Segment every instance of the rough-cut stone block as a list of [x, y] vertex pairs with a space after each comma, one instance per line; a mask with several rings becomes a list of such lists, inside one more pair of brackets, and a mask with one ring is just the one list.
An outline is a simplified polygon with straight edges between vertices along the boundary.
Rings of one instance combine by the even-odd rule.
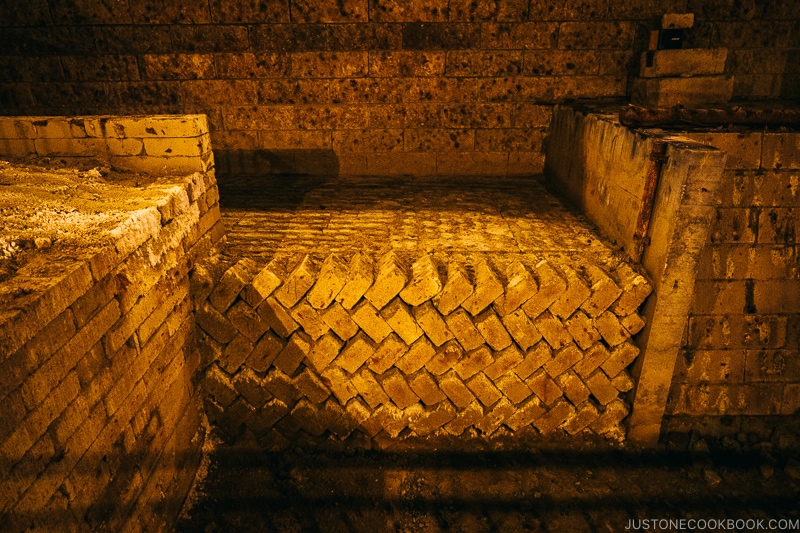
[[629, 408], [622, 400], [617, 399], [607, 405], [601, 415], [589, 426], [591, 430], [600, 435], [605, 435], [618, 436], [620, 430], [619, 423], [629, 414]]
[[413, 317], [427, 336], [437, 347], [442, 345], [454, 337], [453, 336], [442, 317], [430, 302], [426, 301], [421, 305], [417, 306], [412, 309]]
[[499, 389], [509, 400], [515, 404], [519, 404], [530, 396], [532, 392], [528, 386], [514, 373], [509, 373], [502, 376], [494, 382]]
[[383, 256], [377, 265], [377, 274], [371, 287], [364, 293], [364, 297], [368, 299], [377, 309], [381, 309], [400, 293], [408, 281], [408, 277], [405, 267], [399, 258], [392, 251]]
[[480, 422], [484, 416], [483, 408], [478, 401], [474, 401], [457, 414], [454, 419], [444, 426], [445, 431], [455, 436], [459, 436], [469, 427]]
[[548, 310], [538, 316], [535, 320], [535, 324], [537, 329], [552, 348], [558, 349], [572, 342], [572, 337], [559, 319], [551, 314]]
[[336, 363], [350, 373], [354, 373], [375, 353], [376, 347], [375, 343], [366, 335], [360, 330], [346, 345], [336, 360]]
[[258, 342], [246, 361], [246, 365], [255, 371], [262, 373], [266, 371], [280, 352], [282, 351], [285, 345], [282, 340], [270, 332], [266, 332]]
[[549, 405], [562, 395], [562, 390], [558, 386], [547, 374], [544, 370], [540, 370], [524, 381], [528, 386], [545, 405]]
[[575, 344], [571, 343], [555, 352], [552, 359], [543, 365], [544, 369], [550, 376], [554, 378], [573, 366], [583, 358], [583, 353]]
[[422, 407], [418, 404], [414, 404], [406, 410], [400, 410], [390, 403], [381, 407], [382, 411], [390, 416], [384, 415], [383, 422], [383, 430], [392, 438], [396, 438], [407, 426], [410, 415], [415, 415], [421, 411]]
[[419, 371], [408, 379], [408, 385], [426, 406], [431, 406], [447, 398], [440, 389], [433, 378], [425, 369]]
[[464, 301], [472, 295], [474, 289], [466, 270], [460, 262], [453, 260], [448, 263], [447, 272], [447, 280], [441, 292], [433, 298], [433, 302], [437, 309], [444, 315], [448, 315], [461, 305]]
[[612, 350], [610, 355], [601, 365], [602, 370], [611, 378], [615, 377], [631, 364], [639, 354], [639, 349], [631, 342], [626, 342], [616, 347]]
[[628, 392], [634, 388], [635, 384], [632, 378], [628, 372], [623, 370], [618, 374], [611, 380], [614, 387], [618, 390], [623, 393]]
[[286, 278], [282, 286], [277, 289], [274, 293], [274, 298], [287, 308], [293, 307], [309, 290], [316, 280], [319, 270], [315, 262], [309, 255], [305, 255]]
[[233, 340], [237, 334], [237, 329], [222, 315], [207, 302], [204, 306], [196, 311], [196, 319], [198, 326], [219, 343], [226, 344]]
[[546, 413], [535, 420], [533, 424], [541, 433], [546, 434], [554, 430], [574, 415], [576, 409], [568, 402], [564, 400], [558, 402]]
[[278, 355], [274, 362], [275, 366], [287, 375], [291, 376], [300, 364], [307, 356], [311, 347], [311, 339], [305, 334], [301, 332], [297, 332], [293, 334], [284, 348]]
[[351, 382], [346, 373], [338, 367], [333, 366], [326, 369], [320, 376], [322, 381], [325, 385], [335, 396], [341, 404], [346, 404], [359, 393], [355, 386]]
[[302, 428], [311, 435], [317, 437], [321, 436], [326, 430], [321, 417], [319, 415], [319, 408], [303, 397], [295, 406], [291, 412], [291, 416], [295, 422], [299, 424]]
[[591, 294], [590, 290], [575, 270], [566, 265], [560, 265], [565, 278], [567, 282], [567, 288], [555, 302], [549, 306], [549, 310], [555, 315], [563, 319], [567, 318], [587, 300]]
[[530, 396], [525, 402], [517, 407], [515, 413], [506, 419], [505, 424], [515, 432], [533, 423], [538, 418], [546, 412], [539, 399], [535, 396]]
[[241, 292], [241, 296], [247, 303], [253, 307], [257, 307], [280, 286], [282, 277], [285, 276], [282, 262], [278, 260], [273, 260], [257, 273]]
[[636, 313], [632, 313], [632, 314], [625, 316], [620, 319], [620, 322], [630, 335], [635, 335], [641, 331], [645, 327], [645, 322], [641, 316]]
[[241, 335], [237, 335], [235, 339], [224, 348], [220, 358], [219, 363], [222, 369], [231, 374], [235, 373], [238, 368], [242, 365], [253, 350], [254, 346], [247, 338]]
[[330, 331], [314, 342], [307, 356], [307, 360], [318, 372], [322, 372], [339, 354], [345, 343]]
[[377, 310], [368, 301], [364, 300], [352, 310], [351, 316], [354, 322], [368, 335], [376, 342], [380, 343], [393, 332], [390, 325], [379, 315]]
[[412, 306], [417, 306], [429, 300], [442, 290], [442, 283], [438, 272], [438, 268], [430, 255], [426, 253], [421, 256], [412, 264], [411, 269], [412, 273], [410, 282], [399, 294], [400, 298]]
[[311, 338], [315, 340], [319, 338], [329, 331], [330, 327], [322, 319], [318, 311], [311, 306], [307, 301], [301, 300], [290, 312], [291, 317], [296, 321]]
[[507, 283], [505, 291], [494, 303], [494, 308], [498, 314], [502, 317], [518, 310], [520, 306], [538, 293], [538, 284], [529, 270], [520, 261], [515, 261], [510, 264], [506, 270]]
[[229, 376], [220, 370], [218, 366], [212, 365], [207, 371], [201, 383], [201, 387], [212, 395], [217, 403], [225, 407], [229, 406], [234, 401], [238, 394]]
[[409, 349], [394, 365], [401, 370], [407, 375], [411, 375], [420, 369], [437, 354], [434, 347], [426, 337], [420, 337]]
[[501, 424], [511, 416], [516, 410], [514, 405], [506, 398], [502, 397], [491, 409], [487, 409], [483, 419], [476, 423], [475, 427], [485, 435], [490, 435], [499, 428]]
[[342, 439], [346, 438], [358, 426], [358, 422], [350, 416], [348, 412], [332, 398], [323, 404], [320, 410], [320, 417], [324, 426], [333, 434]]
[[253, 371], [248, 368], [243, 368], [233, 377], [233, 384], [237, 391], [254, 407], [258, 408], [264, 405], [272, 396], [263, 386], [260, 379]]
[[337, 302], [329, 306], [326, 310], [321, 313], [321, 319], [326, 324], [341, 338], [345, 340], [349, 339], [359, 332], [358, 326], [352, 319], [347, 311]]
[[564, 325], [569, 333], [581, 349], [586, 350], [601, 339], [601, 335], [595, 328], [591, 319], [582, 311], [578, 311], [566, 321]]
[[575, 415], [571, 418], [563, 425], [563, 429], [570, 435], [574, 435], [584, 430], [599, 417], [600, 414], [595, 406], [590, 402], [585, 402], [577, 406]]
[[478, 372], [473, 377], [466, 381], [467, 386], [481, 402], [484, 406], [489, 407], [499, 400], [502, 396], [502, 394], [487, 376], [483, 372]]
[[407, 305], [398, 298], [394, 300], [381, 311], [381, 314], [384, 319], [398, 335], [402, 338], [405, 343], [410, 345], [423, 335], [423, 331], [414, 319]]
[[591, 296], [581, 305], [581, 309], [587, 313], [590, 317], [594, 317], [598, 316], [611, 306], [622, 293], [622, 289], [601, 269], [594, 265], [589, 264], [585, 266], [584, 273], [590, 284], [591, 292]]
[[375, 373], [382, 374], [390, 368], [407, 352], [409, 347], [395, 334], [391, 333], [376, 349], [374, 354], [368, 361], [369, 368]]
[[483, 371], [490, 379], [495, 380], [500, 376], [504, 374], [510, 369], [523, 361], [524, 357], [517, 347], [512, 344], [507, 348], [495, 354], [495, 361], [483, 370]]
[[512, 341], [510, 336], [493, 310], [488, 309], [475, 318], [474, 322], [476, 327], [481, 335], [486, 341], [495, 351], [499, 351], [511, 345]]
[[264, 321], [263, 321], [253, 308], [243, 301], [240, 301], [231, 306], [226, 315], [228, 319], [239, 331], [243, 335], [252, 342], [256, 342], [270, 326]]
[[352, 376], [351, 381], [361, 396], [373, 410], [380, 405], [389, 402], [389, 398], [370, 370], [364, 368]]
[[253, 261], [249, 259], [242, 259], [235, 264], [225, 272], [210, 295], [209, 300], [214, 307], [221, 312], [225, 312], [230, 306], [245, 286], [252, 278], [257, 267]]
[[622, 325], [615, 314], [608, 311], [593, 320], [593, 323], [595, 327], [609, 345], [614, 346], [620, 344], [629, 338], [629, 333]]
[[542, 339], [542, 335], [534, 325], [523, 310], [519, 309], [502, 317], [502, 323], [522, 350], [526, 350]]
[[417, 417], [409, 423], [409, 428], [420, 436], [425, 436], [432, 433], [453, 420], [457, 416], [457, 411], [449, 401], [444, 401], [439, 403], [434, 407], [426, 409], [423, 414]]
[[500, 296], [504, 291], [504, 287], [496, 273], [486, 260], [482, 259], [475, 267], [475, 285], [473, 293], [460, 305], [473, 316], [475, 316], [480, 313]]
[[361, 427], [365, 430], [367, 434], [373, 437], [383, 430], [390, 431], [386, 428], [397, 429], [395, 437], [403, 428], [398, 428], [402, 423], [403, 412], [391, 403], [387, 403], [374, 410], [370, 418], [361, 423]]
[[419, 398], [409, 386], [401, 372], [395, 368], [393, 368], [377, 378], [384, 390], [395, 404], [400, 408], [404, 409], [418, 402]]
[[316, 281], [312, 289], [307, 294], [306, 299], [311, 306], [317, 309], [324, 309], [334, 300], [346, 284], [348, 275], [347, 266], [336, 254], [332, 254], [327, 257], [323, 263]]
[[521, 379], [526, 379], [545, 364], [552, 359], [552, 350], [546, 342], [542, 341], [526, 351], [523, 361], [516, 365], [513, 370]]
[[440, 375], [453, 368], [463, 357], [464, 351], [460, 344], [453, 339], [437, 349], [437, 353], [426, 365], [427, 370], [435, 375]]
[[572, 371], [566, 371], [555, 379], [556, 383], [562, 388], [566, 397], [576, 406], [584, 402], [589, 396], [590, 392], [581, 379]]
[[582, 378], [586, 378], [607, 359], [610, 355], [609, 351], [600, 343], [596, 343], [585, 352], [583, 359], [574, 365], [573, 368]]
[[716, 75], [723, 74], [728, 50], [724, 48], [694, 48], [690, 49], [675, 49], [655, 50], [647, 52], [643, 52], [641, 56], [640, 77], [645, 78], [652, 78], [676, 76]]
[[287, 404], [279, 399], [274, 398], [257, 410], [248, 420], [246, 425], [257, 435], [265, 433], [289, 413], [290, 410]]
[[606, 405], [618, 397], [618, 391], [613, 385], [607, 376], [602, 371], [598, 370], [589, 377], [585, 379], [585, 383], [593, 395], [602, 405]]
[[345, 404], [345, 410], [354, 421], [356, 422], [357, 426], [368, 420], [372, 413], [368, 406], [359, 398], [355, 398]]
[[525, 302], [522, 306], [523, 309], [530, 318], [535, 319], [562, 295], [567, 288], [567, 284], [563, 277], [545, 260], [541, 260], [535, 267], [534, 271], [538, 284], [538, 290], [536, 294]]
[[487, 346], [482, 346], [477, 349], [470, 352], [466, 353], [459, 363], [455, 365], [454, 369], [462, 379], [467, 379], [487, 367], [494, 362], [494, 357]]
[[331, 394], [330, 390], [325, 386], [324, 382], [319, 379], [315, 373], [308, 370], [308, 368], [304, 368], [292, 381], [295, 388], [312, 402], [318, 404], [324, 402]]
[[462, 380], [452, 370], [439, 377], [439, 387], [456, 406], [460, 408], [466, 408], [475, 398]]
[[275, 333], [284, 338], [288, 338], [299, 326], [291, 316], [288, 310], [281, 305], [275, 298], [269, 297], [257, 308], [258, 314], [269, 326]]
[[734, 82], [734, 76], [716, 75], [706, 75], [708, 76], [655, 78], [638, 78], [634, 79], [631, 91], [631, 101], [635, 104], [648, 107], [672, 107], [678, 105], [689, 107], [695, 107], [710, 104], [724, 104], [730, 101], [733, 94]]
[[484, 339], [476, 328], [468, 314], [462, 309], [458, 309], [445, 317], [445, 321], [449, 329], [454, 335], [463, 348], [468, 351], [473, 350], [484, 344]]
[[367, 255], [358, 251], [351, 259], [349, 265], [348, 277], [347, 281], [342, 289], [336, 297], [336, 301], [340, 303], [345, 309], [351, 309], [362, 297], [368, 289], [372, 286], [374, 279], [374, 261]]

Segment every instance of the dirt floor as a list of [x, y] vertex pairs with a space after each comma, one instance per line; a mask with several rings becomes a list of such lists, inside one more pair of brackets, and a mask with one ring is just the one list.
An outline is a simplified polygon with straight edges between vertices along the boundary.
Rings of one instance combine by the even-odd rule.
[[[592, 438], [535, 435], [493, 438], [490, 442], [468, 435], [443, 442], [433, 451], [428, 443], [394, 442], [385, 449], [298, 447], [286, 452], [266, 452], [245, 441], [233, 446], [219, 446], [211, 455], [206, 479], [200, 483], [176, 530], [183, 532], [525, 532], [613, 532], [634, 529], [653, 531], [741, 531], [782, 525], [768, 520], [789, 520], [784, 531], [800, 531], [800, 464], [795, 455], [774, 451], [769, 444], [750, 445], [731, 439], [723, 446], [697, 438], [684, 450], [675, 450], [688, 442], [670, 444], [672, 451], [642, 451]], [[694, 520], [735, 520], [730, 524], [690, 523]], [[674, 523], [643, 524], [642, 521], [672, 519]]]

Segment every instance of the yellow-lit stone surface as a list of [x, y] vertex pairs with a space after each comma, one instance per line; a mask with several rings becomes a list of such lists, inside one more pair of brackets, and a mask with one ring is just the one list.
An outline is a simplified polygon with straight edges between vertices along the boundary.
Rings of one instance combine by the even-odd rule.
[[[290, 348], [302, 337], [307, 349], [292, 352], [291, 366], [281, 354], [272, 363], [277, 369], [253, 368], [245, 360], [234, 368], [223, 356], [237, 343], [224, 324], [238, 322], [251, 292], [245, 285], [235, 310], [204, 318], [199, 327], [222, 345], [223, 358], [206, 372], [217, 376], [220, 368], [236, 377], [277, 370], [293, 379], [308, 375], [332, 396], [306, 392], [288, 382], [279, 394], [287, 409], [266, 424], [246, 413], [260, 411], [244, 397], [233, 404], [213, 379], [206, 389], [214, 406], [211, 420], [231, 441], [251, 433], [263, 447], [280, 446], [303, 438], [299, 430], [335, 441], [375, 437], [383, 431], [394, 439], [415, 436], [459, 435], [469, 428], [486, 437], [499, 430], [552, 432], [559, 428], [572, 434], [593, 425], [590, 431], [619, 438], [623, 435], [619, 422], [629, 410], [613, 381], [638, 353], [621, 321], [636, 311], [648, 293], [638, 290], [648, 280], [636, 274], [584, 219], [547, 191], [538, 176], [514, 179], [411, 177], [387, 178], [282, 176], [226, 176], [221, 180], [222, 216], [228, 231], [218, 270], [219, 287], [228, 287], [242, 261], [285, 266], [281, 269], [266, 267], [277, 274], [275, 295], [293, 289], [298, 271], [306, 274], [304, 286], [280, 307], [282, 314], [298, 318], [294, 328], [272, 327]], [[603, 346], [606, 337], [634, 356], [617, 358]], [[353, 421], [332, 412], [347, 413], [353, 403], [364, 420]], [[598, 325], [581, 309], [585, 301]], [[333, 284], [330, 271], [335, 262], [337, 273]]]

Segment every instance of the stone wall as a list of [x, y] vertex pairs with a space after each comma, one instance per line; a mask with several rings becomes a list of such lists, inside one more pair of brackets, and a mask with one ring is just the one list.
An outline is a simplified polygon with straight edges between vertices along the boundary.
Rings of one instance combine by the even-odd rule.
[[0, 41], [0, 113], [12, 115], [126, 113], [207, 113], [220, 172], [287, 172], [339, 174], [528, 174], [542, 171], [541, 143], [553, 103], [579, 98], [625, 98], [628, 79], [638, 72], [639, 53], [647, 46], [647, 30], [664, 11], [695, 12], [697, 21], [688, 45], [731, 49], [724, 73], [735, 75], [734, 98], [796, 98], [800, 85], [798, 62], [800, 8], [794, 0], [727, 2], [690, 0], [610, 2], [603, 0], [571, 1], [557, 5], [537, 0], [400, 2], [395, 0], [300, 1], [290, 0], [133, 1], [127, 2], [34, 0], [22, 3], [5, 2]]
[[206, 412], [230, 441], [248, 431], [265, 447], [279, 447], [305, 440], [339, 442], [348, 439], [371, 445], [400, 436], [459, 436], [467, 430], [486, 437], [500, 430], [551, 432], [558, 428], [572, 435], [585, 431], [622, 438], [620, 423], [630, 411], [622, 393], [632, 390], [633, 382], [627, 369], [640, 352], [630, 339], [645, 325], [637, 310], [651, 291], [649, 282], [623, 262], [608, 265], [558, 254], [543, 260], [533, 254], [483, 254], [469, 261], [441, 254], [413, 256], [393, 251], [377, 258], [361, 252], [350, 255], [333, 254], [323, 257], [278, 255], [266, 265], [244, 258], [228, 268], [222, 263], [197, 268], [193, 280], [206, 372], [201, 386], [208, 392]]
[[629, 438], [641, 444], [656, 446], [659, 438], [673, 371], [690, 311], [698, 265], [703, 245], [711, 230], [716, 192], [721, 183], [726, 157], [725, 152], [684, 137], [668, 136], [662, 130], [638, 131], [621, 126], [616, 115], [557, 105], [546, 145], [546, 179], [580, 207], [594, 223], [648, 273], [653, 282], [654, 293], [645, 306], [646, 325], [635, 341], [644, 353], [632, 368], [635, 381], [633, 413], [628, 421]]
[[800, 372], [798, 355], [800, 348], [800, 273], [798, 259], [798, 208], [800, 204], [800, 135], [793, 133], [696, 133], [688, 136], [727, 150], [729, 155], [712, 231], [703, 249], [697, 277], [696, 291], [683, 351], [678, 360], [668, 406], [669, 423], [664, 427], [671, 431], [685, 431], [692, 427], [699, 427], [710, 433], [728, 435], [743, 432], [769, 439], [773, 426], [790, 423], [800, 408]]
[[[147, 207], [134, 210], [100, 242], [76, 248], [54, 242], [52, 248], [43, 249], [0, 285], [0, 469], [0, 522], [4, 531], [70, 531], [74, 530], [155, 531], [169, 529], [195, 476], [204, 435], [194, 378], [199, 361], [187, 272], [199, 257], [204, 257], [222, 234], [211, 153], [196, 154], [192, 164], [209, 170], [186, 177], [168, 177], [154, 183], [146, 177], [127, 187], [110, 182], [97, 190], [100, 197], [118, 189], [125, 201], [146, 203]], [[141, 120], [91, 117], [68, 121], [47, 117], [0, 119], [4, 151], [10, 146], [33, 146], [39, 153], [58, 145], [58, 157], [90, 159], [90, 154], [104, 158], [114, 146], [138, 140], [145, 148], [153, 135], [141, 130]], [[181, 138], [188, 124], [204, 135], [202, 117], [162, 117], [147, 125], [158, 124], [158, 135], [170, 139], [178, 160], [174, 168], [186, 168], [188, 158], [178, 154], [183, 145], [194, 145], [197, 137]], [[156, 172], [172, 165], [162, 157], [137, 156], [137, 167], [152, 167]], [[12, 130], [23, 133], [16, 139], [9, 139]]]

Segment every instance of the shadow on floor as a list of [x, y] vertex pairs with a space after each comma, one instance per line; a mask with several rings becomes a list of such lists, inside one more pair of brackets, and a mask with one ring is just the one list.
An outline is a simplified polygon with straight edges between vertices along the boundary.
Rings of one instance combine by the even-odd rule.
[[778, 459], [768, 480], [760, 471], [765, 456], [754, 451], [746, 453], [643, 453], [590, 443], [556, 441], [501, 451], [329, 451], [296, 449], [283, 453], [271, 453], [243, 446], [218, 448], [199, 497], [177, 530], [185, 532], [254, 531], [296, 532], [465, 531], [625, 531], [631, 520], [650, 519], [798, 519], [798, 482], [782, 471], [786, 458]]

